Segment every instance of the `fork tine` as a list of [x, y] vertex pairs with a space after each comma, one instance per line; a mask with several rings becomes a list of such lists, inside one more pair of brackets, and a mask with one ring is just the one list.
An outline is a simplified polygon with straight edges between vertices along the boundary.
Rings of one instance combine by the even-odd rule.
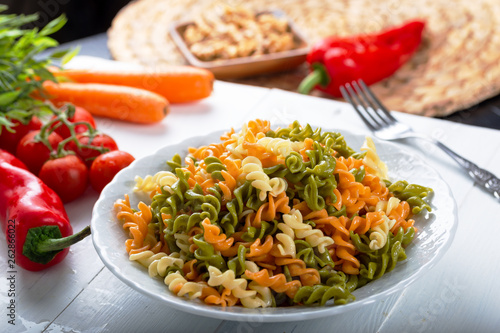
[[357, 94], [364, 102], [371, 111], [371, 115], [376, 118], [379, 123], [381, 123], [381, 126], [386, 126], [391, 125], [394, 121], [387, 117], [384, 112], [380, 109], [378, 104], [374, 102], [360, 86], [357, 81], [353, 81], [351, 84], [354, 88]]
[[389, 111], [380, 101], [373, 93], [364, 82], [361, 78], [360, 80], [358, 80], [360, 86], [365, 96], [368, 95], [375, 104], [379, 110], [381, 110], [386, 117], [390, 120], [390, 124], [398, 121], [393, 117]]
[[[358, 114], [371, 130], [374, 131], [381, 127], [385, 125], [384, 123], [379, 120], [379, 116], [377, 115], [374, 116], [373, 114], [375, 111], [370, 112], [370, 110], [367, 105], [353, 89], [351, 83], [345, 83], [344, 88], [348, 91], [349, 99], [350, 97], [350, 102], [356, 110]], [[352, 102], [355, 101], [355, 103]]]
[[353, 100], [349, 94], [344, 87], [345, 86], [340, 86], [340, 91], [344, 99], [349, 102], [358, 114], [368, 128], [373, 131], [375, 130], [375, 128], [362, 113], [358, 108], [358, 106]]

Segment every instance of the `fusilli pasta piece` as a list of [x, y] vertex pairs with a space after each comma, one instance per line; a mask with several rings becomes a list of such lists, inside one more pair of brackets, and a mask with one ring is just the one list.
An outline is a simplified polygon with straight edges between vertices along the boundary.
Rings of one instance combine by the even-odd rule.
[[300, 141], [293, 142], [288, 139], [277, 138], [265, 137], [258, 140], [257, 143], [265, 147], [267, 150], [275, 155], [278, 155], [283, 157], [287, 157], [293, 151], [298, 152], [304, 148], [304, 143]]
[[322, 231], [318, 229], [314, 229], [308, 224], [303, 223], [303, 219], [300, 210], [293, 210], [288, 214], [284, 214], [283, 219], [284, 223], [294, 231], [295, 235], [298, 239], [304, 239], [310, 244], [314, 247], [317, 247], [319, 252], [321, 253], [325, 252], [326, 247], [333, 244], [334, 240], [330, 237], [324, 235]]
[[134, 254], [130, 254], [129, 258], [131, 261], [135, 261], [139, 262], [143, 266], [148, 268], [149, 276], [153, 277], [158, 275], [162, 277], [166, 276], [168, 272], [172, 269], [176, 271], [182, 269], [184, 262], [183, 260], [179, 258], [179, 253], [172, 253], [171, 255], [161, 252], [156, 254], [151, 251], [144, 251]]
[[270, 179], [264, 172], [262, 168], [262, 163], [257, 157], [249, 156], [242, 160], [242, 170], [246, 175], [246, 180], [252, 181], [252, 186], [260, 191], [259, 195], [259, 199], [263, 202], [266, 198], [269, 191], [274, 197], [278, 195], [286, 190], [286, 181], [280, 178], [276, 178]]
[[202, 295], [203, 285], [199, 283], [193, 282], [189, 282], [178, 272], [170, 273], [165, 277], [164, 281], [166, 285], [168, 285], [170, 291], [171, 291], [178, 296], [183, 296], [187, 294], [190, 299], [198, 298]]
[[370, 230], [372, 230], [369, 237], [371, 241], [369, 245], [370, 249], [375, 250], [381, 249], [386, 244], [390, 230], [396, 222], [396, 220], [390, 220], [386, 215], [382, 215], [383, 222], [375, 227]]
[[135, 176], [135, 184], [134, 191], [141, 191], [149, 194], [154, 191], [159, 187], [167, 191], [170, 191], [170, 187], [176, 182], [178, 178], [172, 172], [166, 171], [160, 171], [155, 174], [151, 176], [152, 175], [147, 175], [144, 179], [139, 176]]
[[223, 286], [231, 291], [233, 295], [239, 298], [243, 298], [255, 296], [258, 293], [254, 290], [247, 290], [247, 280], [243, 278], [236, 278], [235, 274], [232, 270], [228, 270], [223, 273], [217, 268], [209, 265], [208, 270], [210, 277], [208, 281], [208, 285], [213, 286]]
[[377, 151], [375, 145], [373, 141], [370, 137], [366, 137], [365, 141], [360, 149], [361, 151], [365, 151], [367, 153], [363, 159], [363, 164], [367, 167], [369, 171], [377, 176], [381, 179], [388, 179], [387, 172], [387, 167], [385, 163], [381, 161], [379, 155], [378, 157]]

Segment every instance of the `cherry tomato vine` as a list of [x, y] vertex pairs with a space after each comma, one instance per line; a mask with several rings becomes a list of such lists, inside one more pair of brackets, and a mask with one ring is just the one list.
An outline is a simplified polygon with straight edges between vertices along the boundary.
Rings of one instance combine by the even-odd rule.
[[[27, 165], [29, 169], [58, 194], [63, 202], [69, 202], [81, 196], [86, 190], [89, 184], [99, 193], [105, 185], [110, 182], [117, 172], [131, 163], [135, 159], [130, 154], [118, 150], [117, 144], [110, 136], [99, 131], [91, 114], [84, 109], [68, 104], [58, 109], [52, 108], [53, 115], [43, 124], [39, 130], [28, 132], [19, 142], [16, 152], [17, 157]], [[96, 167], [92, 167], [96, 160], [98, 160]], [[115, 151], [118, 153], [108, 154]]]

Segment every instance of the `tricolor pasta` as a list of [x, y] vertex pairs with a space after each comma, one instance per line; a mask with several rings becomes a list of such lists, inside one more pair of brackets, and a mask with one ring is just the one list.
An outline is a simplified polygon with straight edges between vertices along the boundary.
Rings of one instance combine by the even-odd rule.
[[431, 207], [423, 200], [432, 189], [402, 181], [392, 183], [387, 179], [387, 168], [377, 154], [373, 141], [369, 137], [358, 154], [349, 147], [340, 133], [322, 131], [296, 122], [287, 127], [271, 130], [269, 121], [255, 120], [249, 122], [238, 132], [232, 130], [222, 135], [220, 142], [189, 149], [189, 154], [183, 158], [177, 154], [167, 162], [171, 169], [137, 178], [134, 190], [148, 194], [152, 202], [139, 204], [137, 209], [132, 208], [127, 195], [115, 203], [116, 214], [131, 237], [124, 245], [130, 259], [146, 267], [153, 278], [161, 277], [171, 292], [178, 296], [199, 299], [207, 304], [226, 306], [263, 307], [318, 304], [323, 305], [331, 300], [333, 304], [343, 304], [354, 300], [352, 292], [394, 268], [397, 262], [406, 258], [405, 247], [413, 240], [416, 230], [412, 216]]

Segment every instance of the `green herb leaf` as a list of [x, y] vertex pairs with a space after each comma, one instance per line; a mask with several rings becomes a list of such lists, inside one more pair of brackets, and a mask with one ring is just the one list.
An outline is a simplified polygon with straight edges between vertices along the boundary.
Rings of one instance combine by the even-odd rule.
[[0, 94], [0, 106], [7, 106], [7, 105], [12, 103], [18, 98], [22, 91], [9, 91]]
[[64, 14], [50, 22], [40, 31], [40, 35], [45, 36], [50, 35], [58, 31], [67, 23], [67, 19], [65, 15]]
[[13, 123], [9, 120], [17, 119], [25, 124], [34, 115], [45, 115], [52, 110], [53, 106], [32, 97], [35, 91], [42, 98], [46, 97], [41, 86], [45, 80], [57, 81], [47, 68], [53, 61], [60, 60], [64, 63], [68, 61], [77, 53], [78, 49], [72, 50], [58, 51], [47, 57], [40, 57], [41, 52], [58, 45], [57, 41], [49, 36], [63, 27], [68, 19], [63, 15], [50, 22], [40, 30], [39, 28], [25, 29], [26, 24], [34, 22], [39, 18], [38, 14], [26, 15], [2, 14], [8, 7], [1, 4], [0, 9], [0, 134], [4, 129], [11, 132]]
[[78, 54], [80, 50], [80, 46], [77, 46], [72, 50], [68, 52], [63, 56], [61, 62], [62, 60], [62, 65], [64, 65], [68, 63], [72, 58]]

